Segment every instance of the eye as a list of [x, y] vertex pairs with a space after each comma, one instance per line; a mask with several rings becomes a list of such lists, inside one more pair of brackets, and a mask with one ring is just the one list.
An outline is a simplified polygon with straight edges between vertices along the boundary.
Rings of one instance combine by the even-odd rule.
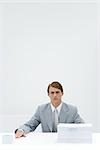
[[51, 94], [54, 94], [54, 92], [51, 92]]
[[53, 92], [52, 90], [51, 94], [53, 95], [54, 93], [59, 94], [61, 92], [59, 91]]
[[59, 94], [61, 92], [57, 91], [56, 90], [56, 94]]

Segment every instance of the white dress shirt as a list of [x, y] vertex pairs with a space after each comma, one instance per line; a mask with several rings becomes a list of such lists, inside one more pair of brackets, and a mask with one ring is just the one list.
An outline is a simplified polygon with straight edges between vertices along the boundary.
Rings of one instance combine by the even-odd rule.
[[[58, 107], [56, 107], [56, 108], [58, 112], [58, 116], [59, 115], [62, 105], [62, 101]], [[55, 109], [55, 108], [52, 104], [51, 102], [51, 107], [52, 113]]]

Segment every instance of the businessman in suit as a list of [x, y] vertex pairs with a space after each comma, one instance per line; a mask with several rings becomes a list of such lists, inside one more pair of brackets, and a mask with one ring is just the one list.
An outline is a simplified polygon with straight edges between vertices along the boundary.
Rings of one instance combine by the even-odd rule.
[[[84, 123], [83, 119], [82, 119], [78, 113], [77, 108], [77, 107], [67, 104], [63, 102], [62, 103], [62, 98], [63, 94], [64, 94], [62, 85], [59, 82], [55, 81], [48, 85], [47, 92], [51, 102], [46, 104], [44, 104], [38, 107], [35, 114], [33, 116], [30, 120], [23, 125], [19, 127], [19, 128], [15, 130], [15, 137], [18, 138], [24, 136], [28, 133], [34, 131], [41, 122], [42, 132], [57, 132], [57, 126], [54, 130], [55, 127], [53, 127], [58, 125], [56, 124], [61, 123]], [[53, 113], [56, 112], [55, 114]]]

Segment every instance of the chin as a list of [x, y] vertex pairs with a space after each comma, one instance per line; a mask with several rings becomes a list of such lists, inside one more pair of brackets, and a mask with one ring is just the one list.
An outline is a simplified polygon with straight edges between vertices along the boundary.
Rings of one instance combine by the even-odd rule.
[[54, 101], [60, 101], [58, 99], [54, 99]]

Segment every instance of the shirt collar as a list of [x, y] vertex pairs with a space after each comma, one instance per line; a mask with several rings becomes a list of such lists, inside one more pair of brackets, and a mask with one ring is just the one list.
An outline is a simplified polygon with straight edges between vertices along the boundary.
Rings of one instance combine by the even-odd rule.
[[[58, 112], [59, 115], [62, 105], [62, 101], [58, 107], [56, 107], [56, 108]], [[52, 112], [56, 109], [55, 108], [52, 104], [53, 103], [50, 103]]]

